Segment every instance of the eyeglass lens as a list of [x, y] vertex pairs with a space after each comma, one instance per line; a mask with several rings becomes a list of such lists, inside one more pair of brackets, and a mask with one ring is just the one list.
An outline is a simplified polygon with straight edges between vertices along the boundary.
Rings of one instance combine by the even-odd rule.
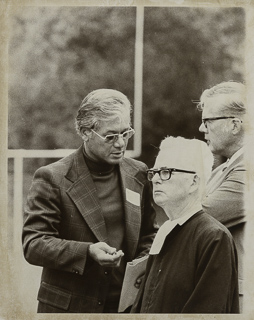
[[134, 133], [133, 130], [129, 130], [127, 131], [126, 131], [121, 134], [116, 134], [108, 135], [105, 137], [105, 141], [108, 142], [116, 142], [119, 138], [120, 137], [125, 140], [130, 138]]
[[164, 170], [154, 170], [148, 171], [147, 176], [149, 181], [151, 181], [156, 173], [158, 173], [160, 177], [161, 180], [166, 181], [164, 180], [169, 180], [171, 176], [171, 171], [167, 169], [162, 169]]

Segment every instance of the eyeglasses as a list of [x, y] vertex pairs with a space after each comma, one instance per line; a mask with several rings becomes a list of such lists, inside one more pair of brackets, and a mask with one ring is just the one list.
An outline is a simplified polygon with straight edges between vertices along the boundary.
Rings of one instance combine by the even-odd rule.
[[153, 178], [156, 173], [158, 173], [160, 177], [161, 180], [164, 181], [168, 180], [171, 178], [172, 172], [180, 172], [194, 174], [197, 172], [184, 170], [173, 168], [162, 168], [160, 169], [149, 169], [145, 172], [147, 172], [147, 179], [150, 181], [152, 181]]
[[218, 117], [206, 118], [202, 119], [203, 125], [204, 123], [205, 128], [207, 128], [207, 121], [212, 121], [224, 119], [235, 118], [234, 116], [224, 116], [222, 117]]
[[92, 131], [98, 136], [102, 139], [107, 143], [114, 144], [120, 137], [124, 140], [126, 140], [130, 138], [134, 135], [135, 131], [132, 127], [121, 134], [113, 134], [107, 135], [104, 137], [102, 136], [92, 129], [90, 130]]

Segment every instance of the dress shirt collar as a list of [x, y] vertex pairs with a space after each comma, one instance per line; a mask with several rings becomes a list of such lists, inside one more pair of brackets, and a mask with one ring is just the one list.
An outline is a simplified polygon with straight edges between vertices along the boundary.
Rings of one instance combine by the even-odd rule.
[[244, 149], [243, 147], [241, 148], [231, 156], [232, 157], [228, 159], [227, 166], [228, 166], [232, 163], [244, 153]]
[[174, 220], [167, 220], [159, 229], [155, 237], [149, 253], [150, 255], [154, 255], [159, 254], [164, 243], [165, 239], [170, 232], [178, 225], [182, 225], [187, 221], [196, 213], [201, 210], [202, 210], [201, 204], [195, 204], [190, 208], [188, 208], [183, 211], [181, 217]]
[[[218, 168], [222, 168], [220, 169], [223, 171], [230, 165], [238, 158], [243, 154], [244, 150], [243, 146], [242, 148], [241, 148], [230, 157], [232, 158], [228, 158], [226, 162], [220, 165]], [[221, 172], [222, 171], [218, 170], [219, 171]]]

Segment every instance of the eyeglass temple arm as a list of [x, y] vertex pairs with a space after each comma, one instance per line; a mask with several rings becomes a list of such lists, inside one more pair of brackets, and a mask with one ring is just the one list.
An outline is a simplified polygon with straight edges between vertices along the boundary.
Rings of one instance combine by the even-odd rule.
[[172, 171], [180, 172], [193, 173], [197, 173], [194, 171], [185, 170], [179, 169], [172, 169]]

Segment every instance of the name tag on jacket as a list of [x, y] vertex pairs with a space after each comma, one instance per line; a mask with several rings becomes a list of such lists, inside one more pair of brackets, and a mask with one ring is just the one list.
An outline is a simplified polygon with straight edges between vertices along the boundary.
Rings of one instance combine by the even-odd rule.
[[137, 206], [140, 206], [140, 194], [131, 190], [127, 188], [126, 189], [126, 200], [131, 203]]

